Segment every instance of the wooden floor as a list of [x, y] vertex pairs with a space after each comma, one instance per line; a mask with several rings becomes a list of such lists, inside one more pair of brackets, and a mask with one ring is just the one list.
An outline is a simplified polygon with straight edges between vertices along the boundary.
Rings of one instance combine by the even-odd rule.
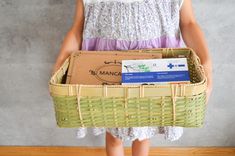
[[[98, 148], [76, 147], [34, 147], [14, 146], [0, 146], [0, 156], [105, 156], [105, 149], [103, 148]], [[150, 155], [148, 156], [235, 156], [235, 148], [221, 147], [218, 148], [214, 147], [206, 147], [202, 148], [151, 148], [150, 151]], [[131, 156], [131, 149], [129, 148], [125, 148], [125, 152], [126, 156]]]

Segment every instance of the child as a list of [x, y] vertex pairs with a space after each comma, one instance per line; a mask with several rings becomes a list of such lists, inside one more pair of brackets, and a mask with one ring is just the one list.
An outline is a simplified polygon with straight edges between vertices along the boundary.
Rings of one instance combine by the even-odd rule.
[[[198, 55], [205, 70], [208, 82], [207, 93], [207, 101], [208, 101], [212, 88], [212, 68], [211, 61], [206, 43], [203, 34], [194, 17], [191, 0], [77, 0], [77, 8], [76, 14], [72, 28], [68, 33], [65, 39], [53, 69], [53, 73], [59, 68], [65, 59], [69, 56], [71, 51], [78, 50], [124, 50], [152, 48], [162, 48], [167, 47], [174, 48], [183, 46], [183, 39], [187, 47], [192, 47]], [[94, 128], [93, 131], [96, 135], [106, 132], [106, 151], [108, 156], [120, 156], [124, 155], [122, 142], [125, 140], [129, 140], [133, 141], [132, 148], [132, 156], [147, 156], [149, 151], [149, 139], [158, 133], [162, 133], [165, 134], [165, 138], [172, 141], [180, 138], [183, 132], [183, 128], [179, 127], [168, 127], [141, 127], [119, 128]], [[79, 128], [77, 132], [77, 138], [85, 137], [87, 129], [85, 128]]]

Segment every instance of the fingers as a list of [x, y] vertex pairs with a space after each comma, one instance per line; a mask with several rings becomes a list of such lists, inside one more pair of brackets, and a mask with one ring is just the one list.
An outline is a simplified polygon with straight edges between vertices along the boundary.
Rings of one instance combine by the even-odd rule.
[[206, 104], [208, 104], [211, 93], [211, 88], [208, 87], [206, 91]]

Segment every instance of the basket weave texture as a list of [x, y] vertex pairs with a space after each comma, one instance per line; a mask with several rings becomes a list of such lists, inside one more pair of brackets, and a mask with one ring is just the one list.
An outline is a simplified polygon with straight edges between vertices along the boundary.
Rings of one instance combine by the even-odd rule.
[[[145, 85], [92, 85], [70, 84], [64, 84], [69, 65], [70, 57], [68, 57], [60, 68], [51, 78], [48, 84], [50, 93], [54, 103], [55, 114], [57, 125], [64, 128], [85, 127], [131, 127], [154, 126], [170, 126], [193, 127], [199, 127], [203, 126], [206, 106], [206, 87], [207, 81], [204, 70], [199, 58], [193, 50], [188, 48], [173, 49], [166, 48], [168, 49], [158, 49], [130, 50], [133, 52], [148, 52], [152, 53], [157, 52], [163, 54], [163, 58], [174, 58], [182, 55], [187, 58], [190, 75], [190, 84], [167, 84]], [[121, 52], [129, 52], [129, 50]]]

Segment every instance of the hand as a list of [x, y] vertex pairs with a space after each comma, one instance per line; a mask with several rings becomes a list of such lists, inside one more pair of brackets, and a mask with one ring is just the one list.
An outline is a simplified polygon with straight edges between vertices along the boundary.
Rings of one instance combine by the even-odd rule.
[[59, 68], [58, 65], [55, 64], [51, 72], [51, 75], [52, 77]]
[[208, 104], [209, 100], [211, 94], [212, 88], [208, 86], [206, 90], [206, 104]]
[[209, 80], [207, 76], [207, 83], [206, 96], [206, 104], [208, 104], [209, 100], [212, 90], [212, 81], [210, 79]]
[[206, 106], [208, 104], [209, 100], [212, 90], [212, 83], [213, 85], [212, 80], [212, 70], [210, 69], [212, 69], [211, 65], [204, 64], [203, 66], [207, 80], [206, 96]]

